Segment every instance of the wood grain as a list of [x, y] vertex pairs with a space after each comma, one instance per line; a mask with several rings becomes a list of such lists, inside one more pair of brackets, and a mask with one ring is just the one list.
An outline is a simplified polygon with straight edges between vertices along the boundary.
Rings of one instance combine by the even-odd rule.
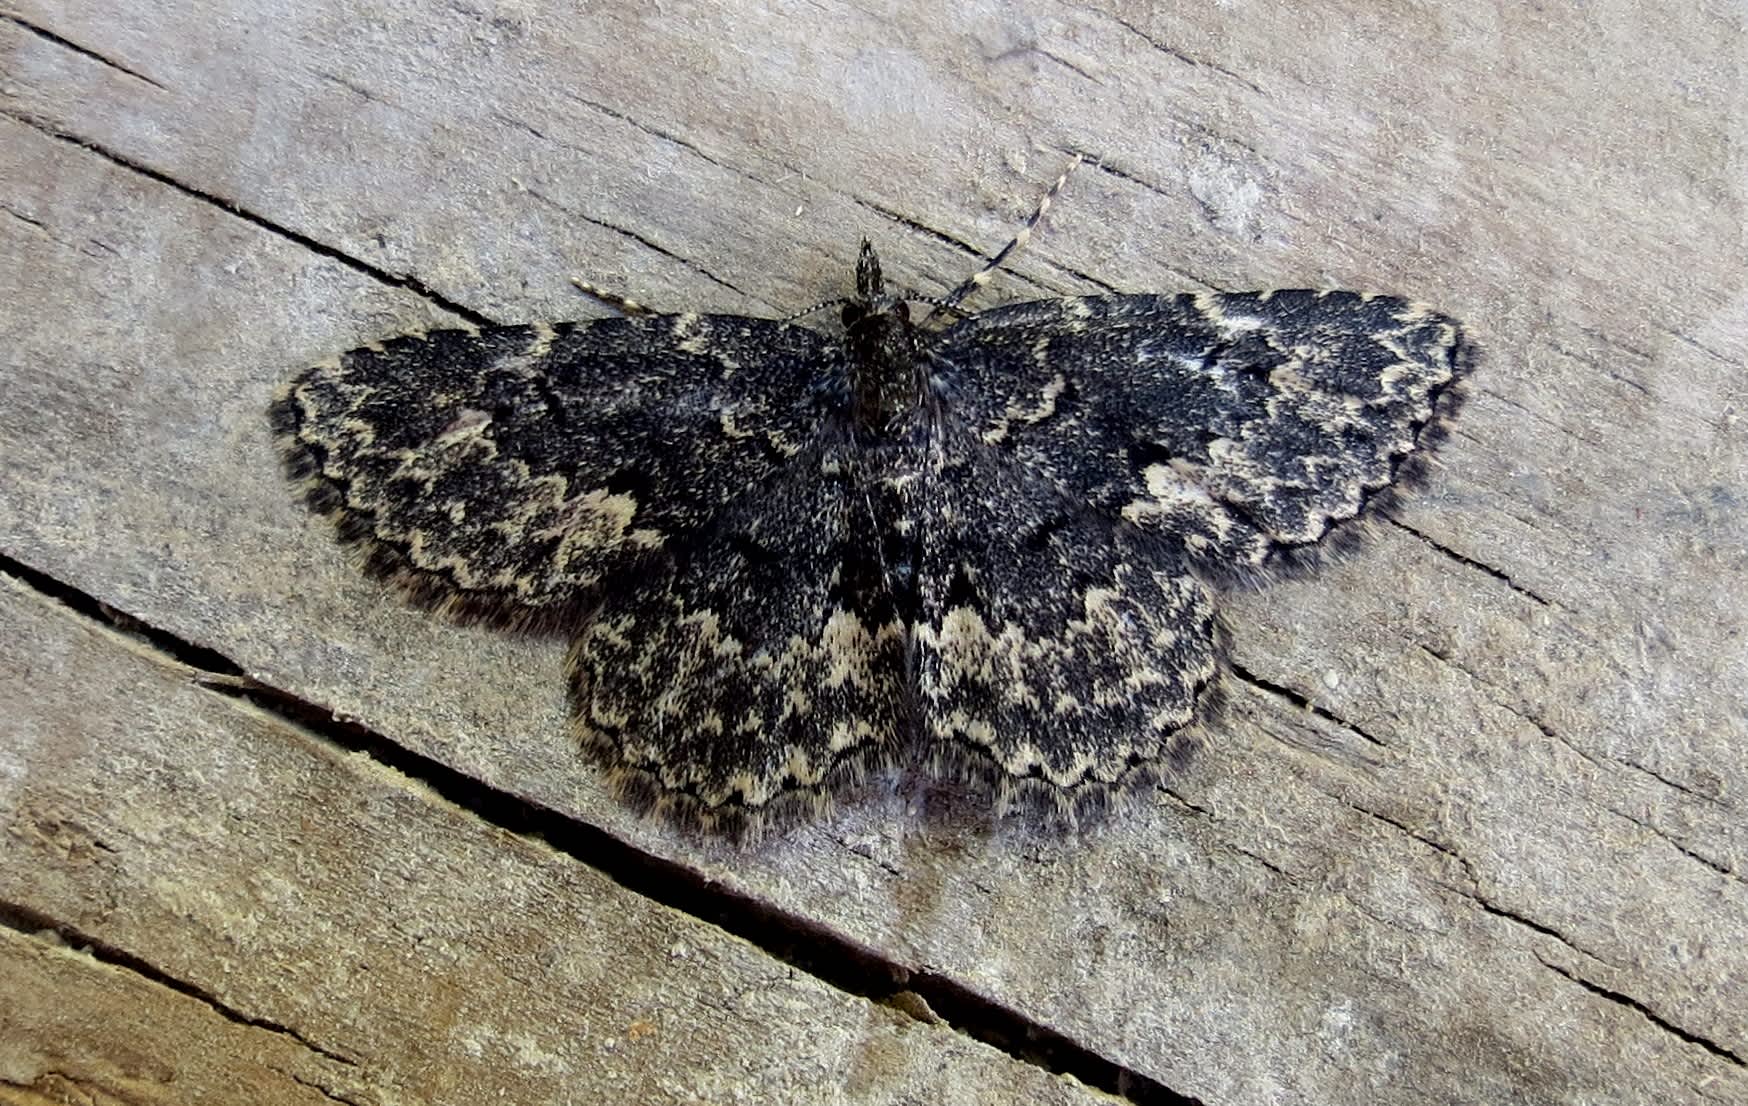
[[[1743, 261], [1748, 36], [1736, 6], [1609, 1], [1583, 6], [972, 4], [949, 20], [932, 5], [622, 5], [563, 15], [531, 5], [306, 4], [296, 9], [191, 0], [171, 7], [16, 2], [0, 23], [0, 459], [2, 552], [40, 577], [225, 658], [263, 685], [335, 711], [417, 754], [685, 867], [904, 971], [980, 997], [1156, 1087], [1207, 1103], [1748, 1101], [1748, 514], [1748, 286]], [[780, 314], [841, 293], [865, 233], [897, 280], [927, 294], [951, 287], [1003, 241], [1074, 150], [1092, 156], [988, 302], [1075, 290], [1347, 286], [1414, 295], [1466, 320], [1487, 355], [1439, 470], [1361, 551], [1311, 578], [1230, 599], [1238, 671], [1228, 726], [1189, 773], [1098, 833], [1063, 841], [993, 824], [954, 796], [907, 784], [750, 853], [687, 839], [627, 816], [565, 743], [561, 645], [454, 628], [406, 608], [356, 573], [283, 488], [262, 414], [275, 384], [321, 356], [463, 311], [501, 320], [587, 316], [571, 275], [662, 305]], [[0, 898], [116, 947], [197, 948], [231, 924], [152, 906], [148, 888], [198, 885], [192, 853], [165, 848], [122, 887], [11, 837], [6, 854], [55, 874], [56, 893], [8, 875]], [[55, 740], [9, 721], [0, 805], [11, 825], [66, 766], [38, 749], [165, 738], [151, 706], [127, 726], [90, 676], [35, 684], [9, 666], [6, 695], [53, 703]], [[379, 985], [360, 975], [309, 976], [323, 920], [285, 901], [261, 901], [254, 920], [288, 937], [284, 980], [244, 979], [234, 1002], [349, 1054], [393, 1027], [318, 1019]], [[482, 896], [526, 845], [451, 809], [451, 833], [418, 844], [452, 896]], [[273, 808], [280, 836], [374, 802], [369, 765], [354, 765], [322, 794], [251, 778], [230, 791]], [[255, 866], [341, 863], [353, 837], [262, 838]], [[138, 785], [75, 792], [55, 817], [92, 825], [124, 816]], [[412, 977], [383, 985], [381, 1017], [424, 1001]], [[392, 900], [363, 898], [348, 925], [391, 926]], [[8, 972], [61, 957], [8, 936]], [[323, 756], [261, 721], [255, 743]], [[632, 983], [590, 993], [630, 1016]], [[40, 629], [14, 664], [62, 649]], [[850, 1015], [818, 981], [805, 1000]], [[92, 993], [137, 985], [107, 968]], [[432, 926], [468, 920], [431, 904]]]
[[[201, 674], [12, 581], [0, 591], [1, 661], [13, 676], [0, 695], [12, 731], [1, 877], [16, 929], [0, 928], [0, 1080], [53, 1095], [61, 1085], [130, 1102], [437, 1102], [988, 1101], [979, 1096], [1092, 1104], [1095, 1094], [920, 1017], [843, 993], [701, 920], [655, 904], [530, 836], [501, 832], [372, 759], [349, 754], [200, 683]], [[95, 956], [56, 946], [19, 920], [48, 925]]]

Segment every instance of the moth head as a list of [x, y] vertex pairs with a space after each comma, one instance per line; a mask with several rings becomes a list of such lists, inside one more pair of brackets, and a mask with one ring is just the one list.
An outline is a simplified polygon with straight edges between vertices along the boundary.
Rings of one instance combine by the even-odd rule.
[[921, 386], [917, 355], [919, 336], [904, 298], [886, 292], [878, 259], [870, 243], [864, 239], [858, 260], [856, 294], [843, 302], [841, 318], [845, 328], [850, 382], [856, 419], [864, 427], [880, 432], [905, 412], [914, 409], [920, 400]]
[[872, 301], [882, 298], [884, 293], [883, 280], [879, 259], [870, 241], [864, 237], [861, 243], [856, 276], [857, 300]]
[[878, 259], [870, 243], [864, 239], [857, 267], [857, 294], [843, 301], [840, 319], [854, 344], [881, 343], [893, 336], [909, 333], [911, 321], [909, 307], [903, 298], [886, 293]]
[[886, 293], [879, 260], [870, 241], [863, 239], [857, 264], [856, 295], [844, 301], [841, 316], [843, 324], [850, 331], [864, 330], [871, 325], [883, 328], [896, 323], [901, 330], [910, 320], [908, 306], [903, 299]]

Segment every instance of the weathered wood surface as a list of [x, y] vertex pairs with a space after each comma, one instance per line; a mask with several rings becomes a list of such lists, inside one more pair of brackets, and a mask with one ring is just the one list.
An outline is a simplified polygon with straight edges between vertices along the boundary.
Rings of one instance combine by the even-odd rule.
[[134, 1102], [434, 1102], [806, 1101], [823, 1088], [842, 1087], [844, 1100], [978, 1102], [978, 1086], [1008, 1097], [1091, 1104], [1098, 1097], [947, 1029], [833, 989], [704, 922], [650, 902], [534, 839], [500, 832], [366, 758], [347, 756], [245, 704], [199, 687], [198, 674], [11, 582], [0, 594], [0, 660], [13, 675], [0, 696], [30, 770], [9, 774], [7, 848], [0, 870], [10, 900], [182, 983], [185, 992], [1, 928], [0, 1078], [52, 1093], [57, 1083]]
[[[945, 17], [933, 6], [606, 6], [585, 16], [526, 5], [105, 6], [15, 2], [0, 23], [0, 447], [2, 551], [75, 607], [90, 596], [435, 761], [701, 874], [935, 986], [977, 992], [1003, 1016], [1052, 1028], [1135, 1079], [1206, 1103], [1748, 1101], [1748, 423], [1748, 286], [1743, 221], [1748, 35], [1731, 4], [1454, 5], [988, 5]], [[570, 275], [666, 304], [777, 314], [841, 292], [859, 235], [874, 237], [891, 272], [925, 293], [953, 284], [1006, 237], [1072, 149], [1096, 155], [990, 299], [1072, 290], [1341, 285], [1416, 294], [1469, 321], [1489, 355], [1438, 472], [1356, 555], [1308, 579], [1232, 599], [1235, 709], [1193, 771], [1096, 835], [1056, 841], [986, 824], [951, 797], [907, 788], [745, 853], [630, 818], [565, 744], [560, 645], [441, 625], [356, 575], [281, 485], [262, 414], [274, 384], [307, 361], [465, 308], [499, 319], [583, 316]], [[541, 1079], [540, 1056], [590, 1057], [655, 1098], [731, 1098], [712, 1078], [732, 1069], [751, 1095], [795, 1096], [793, 1078], [849, 1078], [856, 1048], [922, 1052], [846, 1098], [1038, 1094], [1039, 1071], [967, 1040], [979, 1013], [947, 1028], [905, 1022], [719, 934], [709, 959], [672, 962], [652, 934], [708, 926], [596, 884], [587, 866], [475, 819], [180, 678], [76, 613], [7, 595], [1, 804], [7, 979], [76, 996], [92, 1014], [149, 1001], [164, 1019], [85, 1034], [81, 1064], [136, 1080], [174, 1062], [255, 1064], [254, 1022], [314, 1043], [318, 1053], [362, 1062], [342, 1072], [359, 1101], [479, 1100], [470, 1089], [421, 1084], [422, 1067], [484, 1079], [497, 1061], [478, 1041], [533, 1042], [511, 1078]], [[0, 1084], [28, 1084], [69, 1057], [47, 1007], [6, 1000]], [[667, 1004], [653, 1070], [591, 1050], [655, 994]], [[33, 934], [58, 925], [114, 954], [91, 964]], [[328, 953], [361, 943], [398, 972], [339, 971]], [[752, 986], [755, 1009], [713, 1008], [705, 997]], [[419, 857], [428, 883], [367, 879]], [[621, 957], [623, 971], [587, 976], [584, 955]]]

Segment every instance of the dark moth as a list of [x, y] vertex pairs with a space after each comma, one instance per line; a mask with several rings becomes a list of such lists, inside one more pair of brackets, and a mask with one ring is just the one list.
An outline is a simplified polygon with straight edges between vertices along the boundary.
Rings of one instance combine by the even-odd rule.
[[1018, 799], [1073, 820], [1184, 760], [1214, 708], [1221, 666], [1216, 591], [1291, 567], [1380, 502], [1426, 454], [1469, 358], [1457, 323], [1399, 298], [1319, 291], [1073, 297], [1008, 305], [940, 326], [885, 289], [875, 252], [865, 242], [839, 332], [735, 315], [637, 315], [576, 323], [493, 326], [397, 337], [340, 355], [290, 380], [270, 412], [291, 471], [372, 571], [424, 602], [466, 618], [567, 633], [576, 734], [628, 799], [702, 825], [739, 832], [820, 807], [836, 788], [877, 772], [909, 768], [986, 788], [1001, 808]]

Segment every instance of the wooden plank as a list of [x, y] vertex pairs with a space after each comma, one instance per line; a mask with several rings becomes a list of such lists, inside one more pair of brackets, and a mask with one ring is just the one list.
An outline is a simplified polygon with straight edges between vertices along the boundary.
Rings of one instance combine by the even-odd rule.
[[121, 1103], [211, 1103], [246, 1102], [310, 1106], [338, 1101], [367, 1102], [367, 1081], [358, 1079], [353, 1065], [316, 1051], [289, 1032], [230, 1019], [207, 1003], [55, 942], [54, 937], [0, 929], [0, 983], [8, 1000], [0, 1009], [0, 1102], [8, 1106], [48, 1106], [69, 1103], [115, 1106]]
[[[1018, 5], [968, 31], [943, 33], [931, 8], [748, 10], [729, 34], [710, 15], [614, 10], [594, 21], [407, 5], [134, 12], [84, 4], [26, 5], [0, 32], [6, 67], [0, 291], [9, 401], [0, 407], [6, 553], [470, 775], [551, 806], [1064, 1032], [1117, 1063], [1209, 1101], [1573, 1101], [1600, 1094], [1727, 1101], [1748, 1079], [1748, 846], [1743, 573], [1747, 304], [1740, 295], [1742, 183], [1731, 168], [1747, 119], [1741, 19], [1724, 5], [1652, 8], [1619, 0], [1558, 12], [1327, 3], [1287, 9]], [[939, 792], [903, 790], [751, 853], [703, 846], [626, 817], [564, 745], [560, 646], [441, 626], [356, 577], [280, 488], [260, 413], [278, 379], [324, 354], [441, 316], [444, 302], [506, 318], [577, 316], [572, 273], [661, 304], [778, 312], [839, 292], [860, 232], [922, 292], [949, 286], [1010, 231], [1069, 148], [1108, 157], [1083, 172], [996, 298], [1110, 283], [1127, 289], [1332, 283], [1413, 292], [1469, 320], [1491, 355], [1433, 484], [1343, 565], [1229, 603], [1241, 676], [1229, 725], [1188, 776], [1093, 838], [1036, 841]]]
[[1092, 1104], [1095, 1094], [948, 1029], [834, 989], [707, 923], [653, 903], [532, 837], [495, 830], [406, 778], [201, 686], [199, 674], [8, 579], [0, 595], [0, 706], [10, 730], [0, 780], [7, 847], [0, 854], [0, 879], [10, 920], [49, 919], [103, 961], [0, 927], [0, 1081], [51, 1095], [60, 1084], [130, 1102], [445, 1102], [984, 1101], [988, 1098]]

